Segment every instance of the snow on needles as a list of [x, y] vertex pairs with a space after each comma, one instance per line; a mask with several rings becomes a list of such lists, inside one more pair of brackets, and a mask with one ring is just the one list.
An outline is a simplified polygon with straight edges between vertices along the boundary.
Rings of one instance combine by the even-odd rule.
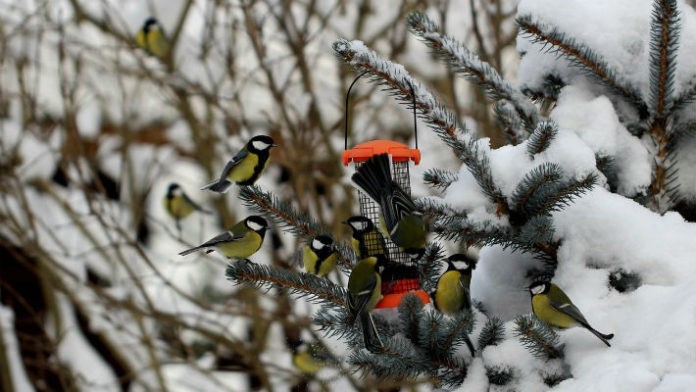
[[[558, 266], [553, 281], [561, 287], [584, 314], [591, 325], [602, 332], [616, 334], [608, 349], [583, 328], [559, 332], [571, 377], [553, 387], [554, 391], [675, 391], [696, 390], [696, 227], [676, 213], [657, 214], [628, 198], [609, 191], [601, 174], [599, 184], [564, 209], [553, 214], [555, 239], [562, 242], [558, 252]], [[490, 163], [494, 179], [508, 198], [517, 184], [531, 168], [545, 161], [559, 163], [567, 177], [576, 177], [596, 170], [595, 157], [614, 156], [620, 193], [630, 197], [638, 195], [650, 184], [651, 162], [649, 152], [620, 122], [621, 116], [608, 98], [598, 94], [578, 70], [569, 70], [568, 63], [522, 36], [518, 40], [518, 48], [525, 53], [520, 68], [521, 87], [542, 83], [548, 73], [567, 77], [551, 117], [559, 126], [559, 132], [547, 150], [531, 159], [525, 154], [527, 142], [490, 151]], [[595, 50], [626, 79], [647, 95], [648, 77], [648, 41], [652, 2], [647, 0], [585, 1], [565, 1], [562, 7], [550, 0], [521, 0], [519, 15], [531, 15], [535, 21], [549, 24]], [[522, 288], [529, 283], [523, 271], [537, 263], [531, 256], [508, 251], [496, 246], [483, 248], [472, 282], [472, 296], [493, 313], [505, 320], [508, 332], [515, 328], [511, 320], [517, 315], [531, 312], [529, 296]], [[518, 345], [504, 344], [484, 351], [484, 359], [517, 368], [519, 379], [514, 387], [527, 391], [549, 389], [532, 370], [534, 358], [518, 350]], [[686, 37], [694, 37], [694, 11], [679, 1], [679, 11], [683, 22], [676, 91], [684, 89], [684, 77], [693, 72], [695, 41]], [[445, 201], [475, 212], [485, 204], [474, 179], [462, 168], [459, 181], [449, 188]], [[609, 286], [609, 275], [618, 271], [639, 274], [643, 284], [635, 290], [622, 293]], [[686, 169], [691, 158], [679, 164]], [[690, 187], [696, 180], [686, 179]]]

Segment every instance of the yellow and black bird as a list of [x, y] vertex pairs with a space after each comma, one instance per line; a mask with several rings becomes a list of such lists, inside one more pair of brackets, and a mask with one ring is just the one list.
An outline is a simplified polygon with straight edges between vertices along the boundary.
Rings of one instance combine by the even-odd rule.
[[267, 222], [263, 217], [252, 215], [237, 223], [227, 231], [196, 247], [184, 251], [178, 254], [184, 256], [200, 250], [205, 250], [207, 254], [216, 249], [229, 259], [241, 259], [249, 257], [258, 251], [262, 245], [267, 227]]
[[170, 47], [169, 43], [159, 22], [155, 18], [151, 17], [146, 19], [143, 25], [136, 35], [136, 41], [138, 45], [148, 53], [161, 59], [165, 58], [168, 54]]
[[584, 327], [600, 339], [605, 344], [610, 347], [609, 340], [613, 338], [614, 334], [603, 334], [591, 327], [580, 311], [572, 302], [569, 298], [559, 287], [552, 283], [544, 281], [538, 281], [533, 283], [528, 287], [531, 297], [532, 310], [536, 317], [554, 327], [562, 329], [578, 326]]
[[313, 376], [326, 366], [326, 360], [317, 352], [317, 348], [313, 345], [299, 340], [292, 348], [292, 363], [295, 368], [304, 374], [309, 376]]
[[251, 185], [255, 183], [264, 171], [269, 161], [270, 153], [270, 148], [278, 146], [270, 136], [262, 135], [258, 135], [251, 138], [243, 148], [227, 163], [218, 179], [200, 189], [204, 190], [208, 189], [220, 193], [226, 193], [234, 182], [239, 185]]
[[370, 256], [380, 256], [389, 257], [388, 252], [384, 238], [382, 234], [375, 226], [369, 218], [362, 216], [354, 216], [341, 223], [348, 225], [352, 231], [351, 244], [356, 255], [360, 259]]
[[382, 279], [380, 274], [382, 273], [384, 268], [382, 260], [377, 257], [371, 256], [359, 261], [354, 267], [350, 275], [348, 283], [348, 294], [347, 299], [348, 307], [351, 317], [351, 324], [359, 318], [363, 334], [365, 347], [371, 352], [378, 352], [383, 346], [375, 325], [370, 313], [382, 297], [381, 292]]
[[187, 194], [183, 190], [178, 183], [171, 183], [168, 187], [167, 192], [164, 198], [164, 207], [170, 216], [175, 219], [176, 225], [178, 230], [181, 231], [180, 221], [190, 215], [195, 211], [198, 211], [207, 214], [213, 213], [207, 210], [206, 210], [189, 198]]
[[473, 270], [477, 261], [464, 254], [454, 254], [447, 258], [448, 269], [439, 277], [437, 284], [436, 289], [431, 295], [433, 299], [434, 305], [439, 311], [448, 315], [454, 315], [465, 309], [471, 309], [470, 288], [470, 284]]
[[334, 241], [330, 236], [324, 235], [318, 235], [311, 240], [303, 249], [303, 262], [306, 272], [321, 276], [326, 276], [335, 269], [338, 259], [338, 255], [334, 247]]
[[380, 206], [383, 220], [392, 241], [413, 259], [421, 258], [425, 250], [426, 238], [426, 227], [421, 213], [417, 211], [416, 207], [409, 194], [404, 191], [391, 177], [391, 168], [388, 154], [382, 153], [370, 158], [358, 168], [351, 178], [358, 188]]

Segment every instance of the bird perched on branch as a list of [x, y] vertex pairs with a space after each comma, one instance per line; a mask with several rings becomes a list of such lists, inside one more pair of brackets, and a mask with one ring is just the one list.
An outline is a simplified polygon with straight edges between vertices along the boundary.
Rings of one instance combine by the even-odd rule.
[[146, 19], [143, 25], [136, 35], [136, 43], [149, 54], [162, 59], [166, 57], [169, 51], [170, 47], [169, 43], [159, 22], [155, 18], [151, 17]]
[[441, 312], [449, 315], [453, 315], [465, 309], [471, 309], [470, 288], [470, 284], [473, 270], [477, 261], [464, 254], [454, 254], [447, 258], [448, 269], [439, 277], [437, 284], [436, 289], [431, 295], [434, 301], [434, 306]]
[[383, 220], [386, 229], [392, 241], [412, 258], [419, 258], [424, 254], [426, 239], [426, 229], [422, 214], [418, 212], [414, 203], [409, 194], [402, 189], [391, 177], [391, 166], [388, 155], [384, 153], [373, 156], [360, 166], [351, 178], [357, 187], [380, 206]]
[[603, 334], [591, 327], [580, 311], [560, 288], [553, 283], [541, 281], [538, 281], [531, 284], [528, 288], [531, 296], [532, 310], [536, 317], [554, 327], [563, 329], [577, 326], [581, 326], [588, 330], [596, 336], [607, 346], [611, 346], [608, 341], [613, 338], [614, 334]]
[[270, 136], [262, 135], [258, 135], [251, 138], [247, 143], [226, 165], [222, 171], [220, 178], [202, 187], [202, 191], [208, 189], [215, 192], [222, 193], [226, 193], [234, 182], [239, 185], [253, 185], [263, 173], [269, 161], [270, 153], [270, 149], [277, 146], [274, 141]]
[[318, 235], [311, 240], [308, 244], [304, 246], [302, 255], [304, 267], [307, 272], [320, 276], [326, 276], [336, 267], [338, 256], [334, 246], [334, 242], [332, 238], [326, 235]]
[[382, 281], [381, 274], [384, 268], [382, 260], [377, 257], [371, 256], [360, 260], [354, 267], [350, 275], [348, 283], [348, 295], [347, 300], [348, 306], [352, 319], [351, 323], [354, 323], [356, 319], [360, 320], [361, 326], [363, 333], [365, 347], [371, 352], [377, 352], [384, 346], [376, 329], [375, 325], [370, 313], [382, 297], [381, 292]]
[[229, 259], [241, 259], [249, 257], [258, 251], [262, 245], [267, 227], [267, 222], [263, 217], [252, 215], [237, 223], [227, 231], [222, 233], [200, 245], [179, 253], [179, 255], [184, 256], [200, 250], [205, 250], [207, 254], [216, 249]]
[[167, 192], [164, 198], [164, 206], [169, 215], [175, 219], [176, 225], [178, 230], [181, 231], [180, 221], [193, 213], [195, 210], [206, 214], [210, 214], [213, 212], [206, 210], [189, 198], [187, 194], [183, 190], [178, 183], [171, 183], [168, 187]]

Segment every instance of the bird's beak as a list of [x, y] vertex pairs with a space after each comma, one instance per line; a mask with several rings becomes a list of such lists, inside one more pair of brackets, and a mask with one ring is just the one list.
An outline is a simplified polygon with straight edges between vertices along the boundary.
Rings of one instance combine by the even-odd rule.
[[348, 222], [346, 221], [342, 221], [341, 224], [348, 225]]
[[271, 144], [271, 147], [279, 147], [279, 145], [274, 143], [275, 144]]

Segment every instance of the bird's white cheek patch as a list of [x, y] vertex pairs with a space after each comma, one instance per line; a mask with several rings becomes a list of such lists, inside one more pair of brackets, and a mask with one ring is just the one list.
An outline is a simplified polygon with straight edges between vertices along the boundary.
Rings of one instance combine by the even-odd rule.
[[264, 227], [252, 221], [249, 221], [247, 224], [247, 225], [251, 230], [256, 231], [260, 230]]
[[325, 245], [320, 241], [316, 239], [315, 238], [312, 242], [312, 246], [313, 248], [318, 250], [323, 249]]
[[531, 289], [532, 293], [536, 295], [537, 294], [541, 294], [543, 291], [544, 287], [542, 286], [536, 286]]
[[270, 147], [270, 144], [260, 141], [257, 140], [252, 142], [253, 147], [258, 150], [264, 150]]

